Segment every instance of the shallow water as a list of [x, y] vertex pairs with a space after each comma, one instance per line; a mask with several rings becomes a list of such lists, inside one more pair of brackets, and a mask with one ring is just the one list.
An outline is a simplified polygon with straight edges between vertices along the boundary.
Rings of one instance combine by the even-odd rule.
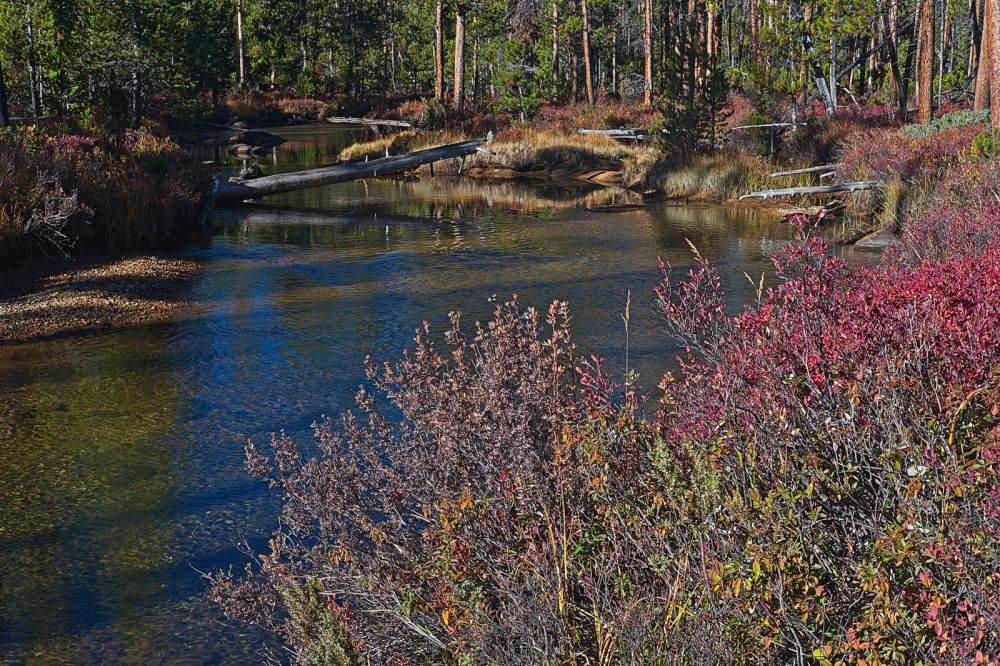
[[[363, 377], [362, 358], [395, 359], [423, 318], [440, 333], [451, 309], [465, 310], [467, 320], [489, 316], [489, 298], [518, 294], [523, 303], [541, 307], [556, 298], [570, 301], [577, 341], [585, 352], [601, 352], [617, 372], [625, 364], [625, 338], [620, 317], [629, 290], [633, 291], [629, 360], [651, 392], [677, 352], [658, 330], [652, 294], [658, 255], [684, 271], [693, 263], [687, 239], [720, 268], [734, 308], [754, 293], [747, 277], [770, 271], [767, 256], [791, 235], [788, 228], [754, 212], [707, 206], [662, 205], [609, 213], [608, 206], [637, 203], [631, 194], [573, 184], [528, 184], [437, 179], [355, 182], [275, 197], [262, 204], [214, 212], [211, 246], [188, 252], [205, 260], [205, 271], [191, 287], [190, 299], [202, 304], [178, 322], [126, 331], [0, 348], [0, 635], [0, 661], [87, 663], [237, 663], [257, 660], [264, 636], [226, 622], [206, 599], [200, 572], [245, 563], [238, 542], [261, 549], [276, 521], [277, 498], [242, 472], [244, 440], [283, 428], [302, 437], [315, 419], [348, 406]], [[276, 129], [293, 140], [260, 161], [266, 172], [331, 162], [349, 136], [328, 125]], [[220, 153], [219, 169], [234, 168], [234, 161]]]

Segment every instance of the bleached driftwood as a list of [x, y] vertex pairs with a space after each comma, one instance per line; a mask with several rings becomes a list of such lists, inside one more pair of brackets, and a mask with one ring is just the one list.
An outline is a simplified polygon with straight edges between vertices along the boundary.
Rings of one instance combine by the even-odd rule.
[[407, 128], [413, 128], [412, 124], [406, 121], [385, 119], [351, 118], [352, 117], [327, 117], [324, 121], [335, 124], [356, 124], [368, 126], [383, 126]]
[[770, 174], [770, 177], [779, 177], [810, 173], [834, 169], [841, 164], [827, 164], [829, 165], [824, 165], [805, 168], [792, 170], [775, 172]]
[[632, 141], [637, 142], [650, 140], [653, 138], [647, 129], [629, 129], [625, 128], [615, 129], [590, 129], [582, 128], [577, 130], [577, 133], [581, 135], [592, 135], [605, 136], [612, 139], [620, 141]]
[[800, 187], [765, 190], [753, 192], [741, 196], [740, 200], [751, 198], [769, 199], [774, 197], [795, 196], [844, 192], [853, 192], [871, 189], [876, 186], [875, 181], [858, 181], [827, 185]]
[[729, 129], [733, 130], [742, 129], [770, 128], [785, 127], [805, 126], [805, 123], [791, 122], [781, 122], [779, 123], [758, 124], [735, 126]]

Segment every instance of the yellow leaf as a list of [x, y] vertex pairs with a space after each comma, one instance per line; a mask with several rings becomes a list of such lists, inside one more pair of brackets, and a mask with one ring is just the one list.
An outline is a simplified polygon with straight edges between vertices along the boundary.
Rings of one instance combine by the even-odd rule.
[[448, 626], [450, 613], [448, 609], [446, 609], [440, 613], [443, 621], [446, 626], [447, 624]]

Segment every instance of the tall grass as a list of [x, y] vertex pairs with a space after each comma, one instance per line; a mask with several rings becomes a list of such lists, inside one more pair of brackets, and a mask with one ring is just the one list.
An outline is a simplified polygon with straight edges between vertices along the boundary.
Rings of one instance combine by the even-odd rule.
[[790, 187], [805, 183], [809, 177], [791, 177], [780, 179], [771, 178], [769, 174], [775, 170], [775, 165], [764, 157], [742, 153], [726, 153], [696, 155], [683, 160], [662, 159], [651, 165], [645, 175], [645, 187], [655, 189], [671, 198], [687, 198], [726, 201], [734, 200], [751, 191], [781, 187]]

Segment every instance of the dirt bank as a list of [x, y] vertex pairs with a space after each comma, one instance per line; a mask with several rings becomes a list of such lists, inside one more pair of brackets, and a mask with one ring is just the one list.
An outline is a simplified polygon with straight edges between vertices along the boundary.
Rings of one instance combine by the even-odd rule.
[[27, 267], [0, 272], [0, 345], [45, 338], [66, 336], [168, 321], [176, 317], [180, 309], [195, 306], [185, 302], [184, 297], [192, 278], [200, 272], [200, 264], [194, 260], [155, 254], [144, 254], [117, 258], [86, 257], [70, 260], [52, 260], [33, 263]]

